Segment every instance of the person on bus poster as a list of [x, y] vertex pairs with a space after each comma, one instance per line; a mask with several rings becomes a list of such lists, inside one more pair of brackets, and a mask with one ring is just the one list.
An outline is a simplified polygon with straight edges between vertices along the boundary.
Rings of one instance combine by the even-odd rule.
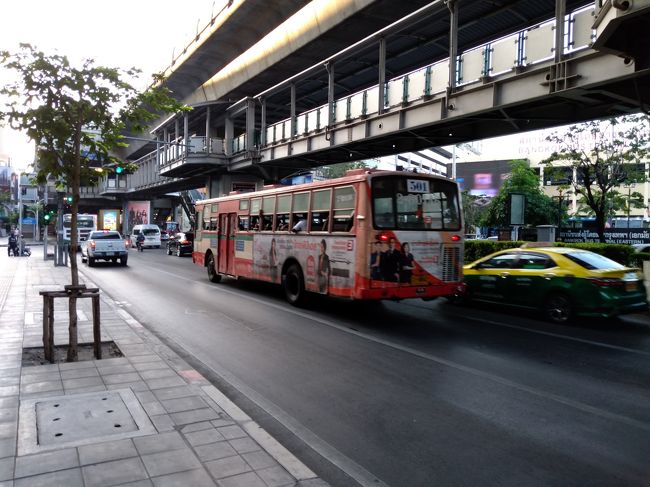
[[276, 241], [274, 237], [271, 241], [271, 244], [269, 252], [269, 266], [270, 272], [271, 282], [275, 283], [278, 282], [278, 259]]
[[381, 266], [382, 246], [381, 241], [375, 241], [373, 245], [373, 250], [371, 253], [370, 260], [371, 280], [382, 280]]
[[327, 246], [325, 239], [322, 239], [320, 243], [320, 252], [318, 260], [318, 266], [317, 270], [318, 280], [319, 292], [325, 294], [328, 292], [328, 287], [330, 272], [331, 270], [329, 257], [326, 252]]
[[409, 243], [405, 242], [401, 244], [401, 251], [399, 257], [399, 269], [400, 283], [405, 284], [411, 284], [412, 277], [414, 266], [414, 258], [412, 253], [410, 253], [410, 247]]
[[399, 282], [400, 277], [399, 272], [400, 253], [395, 246], [395, 238], [391, 237], [387, 246], [381, 256], [381, 272], [384, 280], [390, 282]]

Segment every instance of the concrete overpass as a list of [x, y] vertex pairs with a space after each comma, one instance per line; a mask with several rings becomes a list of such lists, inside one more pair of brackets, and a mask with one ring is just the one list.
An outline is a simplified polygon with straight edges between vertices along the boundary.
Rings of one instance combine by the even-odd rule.
[[[249, 0], [231, 3], [168, 70], [168, 85], [195, 109], [187, 115], [162, 121], [152, 132], [160, 143], [138, 144], [123, 156], [140, 161], [141, 170], [123, 180], [105, 181], [102, 192], [129, 198], [151, 197], [170, 191], [207, 185], [211, 195], [227, 193], [237, 181], [276, 180], [293, 172], [326, 164], [407, 151], [640, 111], [650, 104], [650, 48], [645, 28], [650, 22], [650, 1], [599, 0], [592, 2], [566, 0], [433, 1], [333, 0], [285, 2], [301, 9], [270, 8], [272, 15], [263, 15], [271, 2]], [[241, 29], [249, 21], [255, 28]]]

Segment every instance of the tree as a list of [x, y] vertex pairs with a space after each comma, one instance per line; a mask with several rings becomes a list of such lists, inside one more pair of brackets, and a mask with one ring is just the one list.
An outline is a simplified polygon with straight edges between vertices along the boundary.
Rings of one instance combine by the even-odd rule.
[[[61, 186], [69, 187], [72, 193], [70, 263], [72, 286], [79, 286], [77, 259], [77, 216], [79, 205], [80, 186], [96, 184], [109, 164], [125, 164], [112, 155], [117, 148], [127, 146], [122, 135], [127, 129], [136, 132], [142, 131], [147, 124], [162, 113], [187, 109], [172, 98], [168, 89], [164, 87], [160, 76], [154, 76], [154, 84], [143, 92], [138, 92], [125, 78], [135, 79], [140, 72], [133, 68], [125, 70], [94, 65], [94, 60], [84, 60], [79, 68], [72, 65], [64, 55], [47, 55], [28, 44], [21, 44], [17, 52], [0, 51], [0, 66], [15, 72], [17, 79], [0, 87], [0, 96], [4, 96], [4, 107], [0, 109], [0, 122], [8, 122], [11, 127], [27, 134], [37, 145], [37, 170], [35, 179], [37, 184], [46, 184], [49, 176]], [[76, 297], [71, 297], [69, 304], [70, 311], [68, 361], [77, 361], [77, 328]]]
[[635, 115], [602, 121], [592, 121], [572, 126], [564, 133], [551, 135], [546, 139], [557, 144], [559, 149], [542, 163], [548, 168], [569, 167], [575, 170], [577, 177], [571, 180], [572, 189], [579, 198], [580, 209], [595, 216], [598, 236], [601, 242], [605, 242], [604, 232], [607, 220], [618, 209], [625, 209], [627, 205], [645, 207], [645, 202], [639, 202], [636, 194], [636, 202], [628, 198], [626, 203], [618, 189], [621, 185], [642, 182], [646, 180], [645, 170], [639, 171], [636, 165], [641, 164], [648, 155], [650, 140], [650, 120], [649, 116]]
[[326, 179], [332, 179], [336, 178], [343, 177], [347, 171], [354, 169], [361, 169], [370, 167], [365, 160], [360, 161], [340, 163], [320, 168], [320, 172], [322, 176]]
[[478, 225], [479, 226], [487, 211], [487, 207], [484, 202], [486, 198], [470, 194], [468, 191], [462, 191], [462, 200], [465, 229], [466, 233], [472, 233]]
[[500, 227], [506, 227], [510, 225], [508, 218], [509, 207], [508, 209], [509, 195], [513, 193], [524, 194], [526, 198], [524, 218], [525, 224], [534, 226], [553, 223], [557, 210], [552, 198], [544, 194], [540, 187], [539, 176], [529, 165], [528, 161], [522, 160], [514, 160], [510, 162], [511, 173], [503, 184], [499, 192], [491, 201], [484, 216], [481, 221], [481, 226]]

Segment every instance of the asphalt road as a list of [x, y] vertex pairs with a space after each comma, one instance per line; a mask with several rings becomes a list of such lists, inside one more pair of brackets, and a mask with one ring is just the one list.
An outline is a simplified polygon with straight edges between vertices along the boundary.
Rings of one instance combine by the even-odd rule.
[[489, 486], [650, 485], [650, 326], [643, 320], [574, 323], [569, 326], [550, 325], [528, 314], [502, 314], [497, 308], [454, 306], [445, 302], [357, 303], [315, 298], [308, 309], [295, 309], [284, 302], [278, 287], [258, 283], [228, 280], [216, 285], [209, 282], [204, 269], [193, 265], [190, 257], [166, 256], [162, 250], [145, 250], [142, 254], [131, 250], [128, 268], [102, 264], [81, 270], [153, 332], [167, 341], [331, 485], [446, 486]]

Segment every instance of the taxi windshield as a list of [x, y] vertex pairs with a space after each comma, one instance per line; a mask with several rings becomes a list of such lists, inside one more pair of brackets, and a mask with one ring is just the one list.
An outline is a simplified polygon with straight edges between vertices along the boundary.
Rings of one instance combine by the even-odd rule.
[[568, 259], [589, 270], [599, 270], [622, 269], [626, 267], [608, 258], [596, 253], [585, 251], [579, 252], [572, 252], [564, 254]]

